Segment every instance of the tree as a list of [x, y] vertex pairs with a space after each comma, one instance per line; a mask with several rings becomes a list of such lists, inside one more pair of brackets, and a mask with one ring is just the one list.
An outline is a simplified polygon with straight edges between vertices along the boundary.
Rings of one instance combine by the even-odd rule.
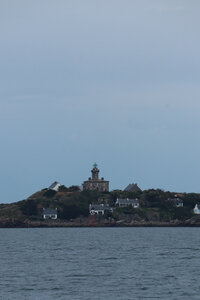
[[37, 215], [38, 213], [37, 205], [36, 204], [34, 200], [25, 200], [21, 205], [21, 210], [24, 215], [28, 216]]

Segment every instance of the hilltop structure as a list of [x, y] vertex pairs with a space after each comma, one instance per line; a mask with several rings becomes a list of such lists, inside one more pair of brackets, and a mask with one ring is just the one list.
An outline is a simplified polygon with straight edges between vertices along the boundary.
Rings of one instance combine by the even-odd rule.
[[99, 170], [96, 163], [93, 165], [93, 169], [91, 170], [92, 176], [93, 177], [89, 177], [87, 181], [84, 181], [83, 186], [83, 190], [98, 191], [109, 191], [109, 181], [105, 181], [103, 177], [100, 180], [99, 177]]
[[129, 184], [124, 190], [124, 191], [135, 192], [141, 192], [142, 190], [138, 187], [137, 183], [131, 183], [133, 184]]
[[51, 190], [58, 191], [61, 185], [59, 182], [56, 181], [50, 185], [48, 189]]

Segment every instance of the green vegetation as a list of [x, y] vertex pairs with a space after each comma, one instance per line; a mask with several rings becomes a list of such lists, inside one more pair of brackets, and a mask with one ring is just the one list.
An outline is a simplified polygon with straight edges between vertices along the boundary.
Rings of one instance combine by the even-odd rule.
[[38, 214], [38, 210], [36, 202], [33, 200], [26, 200], [22, 202], [19, 205], [22, 213], [26, 216], [31, 217], [29, 216], [34, 216]]
[[[196, 203], [200, 203], [200, 194], [191, 193], [189, 194], [177, 194], [163, 191], [159, 189], [156, 190], [152, 189], [139, 192], [127, 192], [119, 190], [108, 192], [86, 191], [80, 191], [79, 187], [75, 186], [69, 187], [61, 186], [58, 192], [51, 190], [44, 189], [34, 194], [25, 200], [10, 204], [0, 204], [0, 222], [7, 220], [16, 220], [22, 222], [26, 220], [32, 221], [43, 220], [42, 216], [43, 208], [57, 208], [59, 220], [65, 221], [80, 218], [88, 218], [89, 214], [89, 204], [94, 203], [101, 203], [108, 204], [112, 207], [114, 207], [117, 198], [129, 198], [131, 199], [138, 198], [140, 203], [140, 207], [135, 209], [131, 207], [127, 207], [123, 208], [115, 207], [112, 213], [106, 213], [104, 217], [100, 217], [116, 222], [121, 220], [143, 222], [172, 222], [177, 220], [181, 222], [194, 218], [193, 209]], [[184, 207], [176, 207], [169, 199], [175, 198], [176, 196], [183, 201]]]

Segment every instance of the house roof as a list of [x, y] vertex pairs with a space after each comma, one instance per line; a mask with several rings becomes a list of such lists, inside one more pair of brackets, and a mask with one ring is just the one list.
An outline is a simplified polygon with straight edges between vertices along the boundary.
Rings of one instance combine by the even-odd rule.
[[168, 200], [178, 204], [181, 203], [183, 203], [183, 201], [179, 198], [169, 198]]
[[60, 185], [60, 183], [56, 181], [50, 185], [49, 188], [49, 189], [53, 189], [54, 188], [58, 185]]
[[48, 209], [43, 209], [43, 215], [48, 215], [57, 214], [57, 209], [58, 208], [54, 209], [46, 208]]
[[125, 191], [140, 192], [142, 190], [138, 187], [137, 183], [131, 183], [133, 184], [129, 184], [124, 190]]
[[89, 206], [89, 210], [112, 210], [112, 209], [109, 205], [105, 204], [90, 204]]
[[121, 198], [118, 198], [116, 202], [118, 204], [132, 204], [130, 205], [134, 204], [138, 204], [139, 202], [139, 200], [137, 198], [135, 199], [123, 198], [125, 199]]

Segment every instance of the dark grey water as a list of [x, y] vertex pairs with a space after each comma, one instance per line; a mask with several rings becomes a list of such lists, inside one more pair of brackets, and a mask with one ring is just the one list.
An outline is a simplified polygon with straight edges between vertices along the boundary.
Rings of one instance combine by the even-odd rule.
[[26, 299], [31, 300], [72, 299], [106, 299], [110, 300], [118, 299], [122, 300], [131, 299], [200, 299], [200, 260], [200, 228], [57, 228], [47, 229], [0, 229], [0, 299], [7, 300], [13, 299], [21, 300]]

